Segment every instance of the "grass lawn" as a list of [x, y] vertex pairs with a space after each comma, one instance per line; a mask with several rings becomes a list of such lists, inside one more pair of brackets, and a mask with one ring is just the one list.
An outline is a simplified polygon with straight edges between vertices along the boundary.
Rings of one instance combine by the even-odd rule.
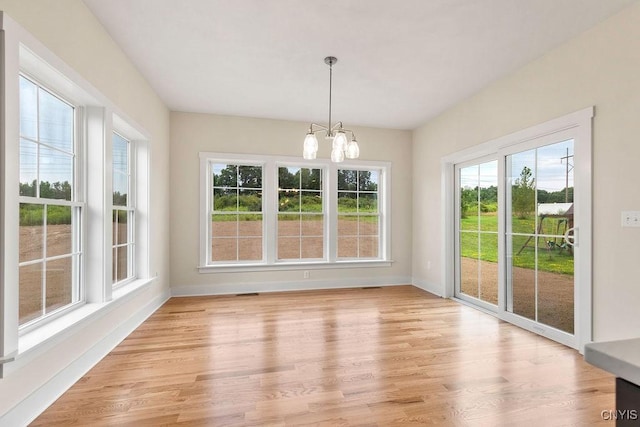
[[[498, 262], [498, 217], [494, 212], [477, 216], [469, 216], [461, 220], [461, 256], [493, 262]], [[573, 255], [567, 250], [556, 247], [551, 250], [546, 243], [547, 239], [559, 245], [562, 241], [561, 236], [556, 239], [539, 237], [538, 242], [538, 270], [566, 274], [574, 274]], [[518, 256], [517, 254], [529, 238], [528, 236], [513, 236], [512, 242], [513, 248], [513, 266], [534, 269], [536, 259], [534, 245], [536, 240], [532, 238]], [[535, 227], [535, 222], [533, 217], [522, 219], [513, 217], [513, 232], [531, 234]], [[543, 226], [542, 234], [557, 234], [557, 219], [546, 219]], [[493, 233], [478, 233], [478, 230]], [[560, 227], [560, 235], [564, 229]]]

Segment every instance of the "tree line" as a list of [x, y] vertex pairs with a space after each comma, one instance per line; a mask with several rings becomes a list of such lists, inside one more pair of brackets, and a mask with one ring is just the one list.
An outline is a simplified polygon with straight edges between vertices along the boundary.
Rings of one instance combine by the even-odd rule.
[[[541, 189], [536, 189], [535, 178], [532, 177], [532, 172], [530, 168], [525, 166], [518, 177], [514, 182], [511, 189], [512, 205], [512, 209], [520, 218], [524, 218], [535, 212], [536, 198], [537, 191], [537, 203], [565, 203], [568, 199], [569, 203], [573, 201], [573, 187], [551, 192]], [[477, 212], [478, 208], [483, 213], [497, 211], [498, 193], [498, 186], [480, 187], [476, 186], [475, 188], [461, 188], [461, 213], [464, 218], [469, 214]], [[478, 196], [481, 198], [478, 203]]]

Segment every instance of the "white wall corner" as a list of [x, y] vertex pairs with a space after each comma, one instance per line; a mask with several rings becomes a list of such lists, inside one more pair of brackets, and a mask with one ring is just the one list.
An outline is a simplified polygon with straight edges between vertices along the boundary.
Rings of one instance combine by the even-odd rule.
[[442, 284], [437, 284], [429, 282], [425, 280], [417, 279], [414, 278], [412, 282], [413, 286], [435, 295], [440, 297], [444, 297], [444, 290]]

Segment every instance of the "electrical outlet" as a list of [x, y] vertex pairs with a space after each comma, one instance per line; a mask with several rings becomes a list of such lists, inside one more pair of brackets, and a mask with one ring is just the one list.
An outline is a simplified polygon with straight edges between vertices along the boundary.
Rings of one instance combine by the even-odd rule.
[[640, 227], [640, 211], [623, 211], [622, 214], [622, 227]]
[[304, 271], [303, 275], [304, 279], [309, 279], [310, 277], [310, 271]]

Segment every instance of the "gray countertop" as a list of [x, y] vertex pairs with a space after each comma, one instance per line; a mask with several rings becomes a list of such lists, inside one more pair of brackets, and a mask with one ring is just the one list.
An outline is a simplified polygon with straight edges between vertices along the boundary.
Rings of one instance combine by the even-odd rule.
[[585, 346], [584, 358], [589, 363], [607, 371], [623, 379], [640, 386], [640, 338], [630, 339], [617, 341], [590, 343]]

